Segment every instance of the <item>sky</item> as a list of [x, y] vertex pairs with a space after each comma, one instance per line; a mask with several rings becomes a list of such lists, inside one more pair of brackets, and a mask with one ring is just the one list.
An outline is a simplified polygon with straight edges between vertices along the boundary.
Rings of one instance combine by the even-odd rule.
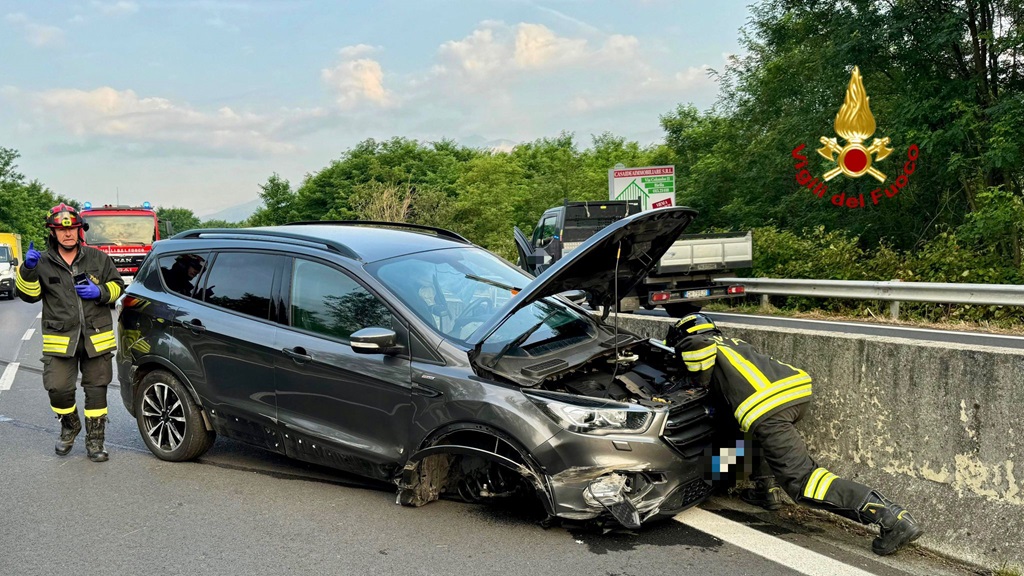
[[659, 117], [688, 102], [703, 110], [714, 104], [719, 90], [710, 71], [723, 69], [728, 56], [739, 52], [738, 33], [749, 17], [748, 0], [343, 0], [120, 0], [24, 1], [0, 0], [0, 146], [20, 151], [19, 172], [79, 201], [185, 207], [202, 216], [257, 199], [260, 184], [276, 172], [296, 186], [363, 140], [403, 137], [429, 142], [447, 138], [472, 147], [508, 145], [571, 132], [582, 149], [591, 145], [591, 136], [607, 132], [646, 144], [663, 140]]

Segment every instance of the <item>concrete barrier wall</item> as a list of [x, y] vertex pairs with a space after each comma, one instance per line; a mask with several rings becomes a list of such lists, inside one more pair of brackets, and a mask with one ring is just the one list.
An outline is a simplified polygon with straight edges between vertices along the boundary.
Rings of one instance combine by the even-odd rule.
[[[761, 327], [721, 323], [722, 332], [743, 339], [779, 359], [804, 369], [814, 378], [813, 410], [799, 425], [818, 464], [843, 477], [867, 484], [908, 508], [924, 525], [927, 533], [918, 543], [941, 553], [988, 567], [1024, 566], [1024, 394], [1024, 351], [922, 342], [916, 340]], [[648, 337], [662, 338], [674, 319], [621, 315], [618, 326]]]

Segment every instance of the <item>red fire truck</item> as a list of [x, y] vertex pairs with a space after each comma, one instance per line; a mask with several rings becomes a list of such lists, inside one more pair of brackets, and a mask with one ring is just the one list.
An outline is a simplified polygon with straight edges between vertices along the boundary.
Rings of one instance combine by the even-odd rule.
[[110, 255], [120, 274], [129, 282], [136, 273], [139, 266], [151, 249], [154, 242], [173, 234], [169, 223], [160, 221], [149, 202], [145, 202], [141, 207], [118, 205], [104, 205], [96, 208], [86, 201], [81, 212], [84, 221], [89, 225], [85, 235], [85, 245], [94, 247]]

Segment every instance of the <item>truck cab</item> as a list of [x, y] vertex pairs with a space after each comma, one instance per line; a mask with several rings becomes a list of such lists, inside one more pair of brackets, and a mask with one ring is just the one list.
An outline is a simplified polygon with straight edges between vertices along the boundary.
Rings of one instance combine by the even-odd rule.
[[85, 204], [81, 213], [84, 222], [89, 224], [84, 236], [84, 244], [98, 249], [108, 254], [119, 272], [128, 283], [137, 272], [139, 266], [151, 250], [154, 242], [174, 234], [168, 222], [162, 222], [147, 201], [140, 207], [117, 205], [105, 205], [95, 208], [89, 203]]
[[15, 276], [21, 252], [21, 236], [17, 233], [0, 233], [0, 297], [9, 300], [14, 298], [15, 294]]

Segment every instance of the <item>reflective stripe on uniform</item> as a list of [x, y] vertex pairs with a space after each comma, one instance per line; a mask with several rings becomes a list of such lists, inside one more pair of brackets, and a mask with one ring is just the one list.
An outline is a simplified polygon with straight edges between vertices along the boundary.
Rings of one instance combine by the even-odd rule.
[[51, 405], [51, 409], [58, 415], [62, 415], [74, 413], [76, 410], [76, 405], [74, 405], [69, 408], [58, 408]]
[[105, 285], [109, 293], [109, 301], [113, 302], [119, 297], [121, 293], [121, 289], [119, 285], [114, 281], [108, 281]]
[[717, 343], [712, 343], [711, 345], [701, 349], [687, 352], [682, 352], [681, 356], [684, 361], [702, 361], [708, 358], [707, 357], [715, 355], [717, 351]]
[[726, 359], [747, 381], [752, 386], [759, 392], [768, 388], [772, 384], [769, 380], [757, 367], [747, 360], [734, 350], [721, 344], [719, 348], [723, 353]]
[[108, 414], [108, 409], [105, 407], [98, 409], [85, 409], [84, 414], [86, 418], [97, 418]]
[[90, 336], [90, 339], [97, 352], [101, 352], [116, 347], [116, 339], [113, 330], [111, 330]]
[[66, 354], [70, 341], [70, 337], [55, 335], [43, 334], [43, 352], [57, 353], [62, 354]]
[[823, 501], [832, 483], [838, 476], [823, 468], [816, 468], [809, 477], [803, 491], [803, 495], [805, 498]]
[[19, 266], [16, 276], [16, 286], [19, 291], [31, 297], [36, 297], [41, 295], [41, 286], [38, 280], [36, 281], [27, 281], [22, 278], [21, 273], [21, 269]]
[[684, 362], [689, 372], [698, 372], [707, 370], [713, 368], [715, 362], [716, 356], [711, 357], [702, 361]]
[[746, 432], [762, 417], [772, 410], [798, 399], [810, 396], [812, 392], [811, 377], [805, 374], [798, 375], [799, 379], [786, 378], [771, 388], [755, 394], [743, 402], [734, 413], [742, 431]]

